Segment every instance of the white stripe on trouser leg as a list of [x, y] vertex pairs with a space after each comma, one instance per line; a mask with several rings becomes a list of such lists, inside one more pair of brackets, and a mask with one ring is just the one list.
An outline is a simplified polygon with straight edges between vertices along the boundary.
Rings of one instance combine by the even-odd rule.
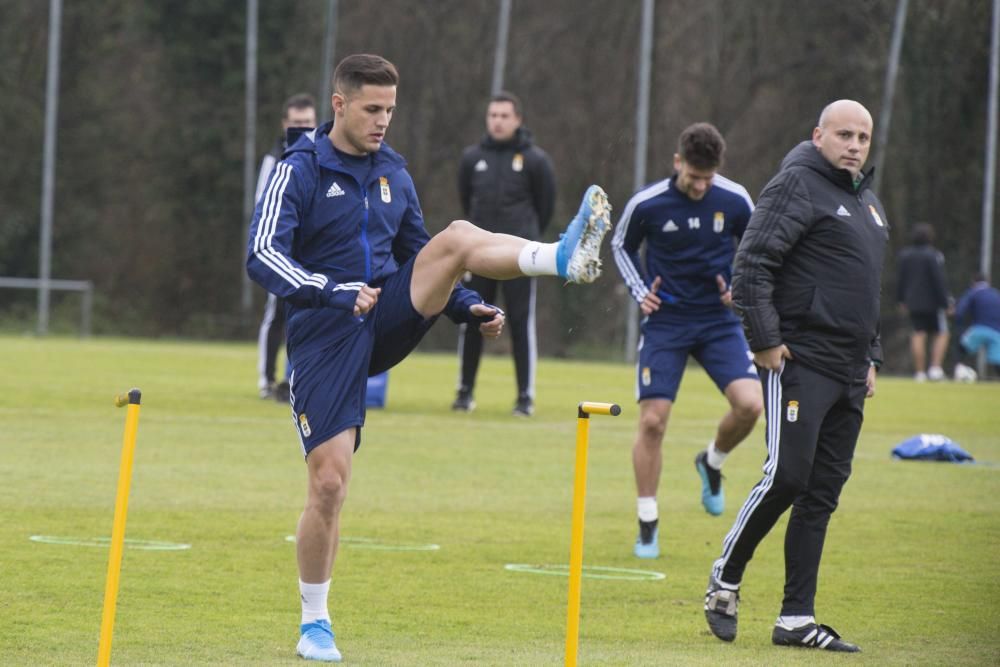
[[730, 531], [724, 539], [722, 556], [713, 564], [713, 575], [719, 579], [737, 541], [751, 516], [772, 486], [778, 462], [780, 435], [782, 393], [781, 380], [781, 370], [776, 372], [767, 370], [767, 390], [766, 441], [768, 457], [763, 468], [764, 477], [752, 490], [748, 498], [738, 513], [736, 521]]
[[465, 322], [458, 326], [458, 344], [457, 348], [458, 360], [458, 375], [456, 391], [462, 389], [463, 383], [464, 348], [466, 331], [468, 326]]
[[263, 389], [267, 388], [269, 380], [266, 376], [266, 363], [268, 351], [267, 348], [268, 335], [276, 314], [277, 298], [274, 294], [268, 293], [266, 302], [264, 315], [260, 327], [258, 337], [258, 367], [259, 377], [258, 388]]
[[535, 383], [537, 359], [537, 344], [535, 314], [536, 300], [536, 279], [530, 277], [530, 290], [527, 326], [528, 360], [527, 394], [533, 401], [535, 396]]

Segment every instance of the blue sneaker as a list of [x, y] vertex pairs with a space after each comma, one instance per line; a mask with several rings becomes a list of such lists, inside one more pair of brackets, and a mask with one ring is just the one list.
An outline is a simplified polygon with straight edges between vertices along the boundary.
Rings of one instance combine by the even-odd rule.
[[702, 482], [702, 503], [705, 509], [709, 514], [717, 516], [722, 514], [725, 504], [724, 493], [721, 486], [722, 477], [721, 472], [708, 465], [707, 460], [707, 451], [702, 451], [696, 456], [695, 466]]
[[658, 535], [658, 520], [647, 522], [639, 521], [640, 531], [633, 549], [635, 557], [646, 559], [654, 559], [659, 556]]
[[602, 240], [610, 228], [610, 214], [611, 208], [606, 193], [598, 185], [591, 185], [585, 193], [579, 211], [560, 238], [556, 256], [558, 275], [568, 281], [576, 283], [591, 283], [601, 275], [601, 262], [599, 257]]
[[304, 659], [331, 662], [340, 662], [342, 657], [334, 642], [334, 634], [331, 628], [330, 621], [326, 619], [321, 619], [314, 622], [300, 625], [301, 636], [297, 646], [297, 654]]

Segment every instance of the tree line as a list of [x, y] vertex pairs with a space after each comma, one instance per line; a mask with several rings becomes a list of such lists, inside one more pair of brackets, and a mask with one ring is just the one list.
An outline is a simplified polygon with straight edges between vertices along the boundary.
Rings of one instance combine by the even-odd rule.
[[[64, 0], [52, 277], [95, 281], [95, 333], [118, 335], [253, 338], [263, 296], [256, 286], [254, 310], [247, 318], [239, 307], [247, 223], [242, 214], [246, 4], [243, 0], [137, 3], [121, 0]], [[757, 195], [790, 147], [808, 137], [822, 106], [844, 96], [864, 102], [878, 122], [896, 0], [851, 0], [847, 2], [662, 0], [656, 2], [647, 182], [670, 176], [677, 133], [691, 122], [707, 120], [719, 127], [729, 143], [723, 172]], [[911, 0], [880, 194], [890, 217], [892, 254], [907, 242], [914, 223], [934, 224], [953, 291], [962, 291], [979, 262], [989, 40], [989, 2]], [[559, 193], [551, 238], [575, 210], [580, 194], [592, 181], [604, 185], [619, 213], [632, 192], [640, 3], [603, 0], [514, 1], [504, 85], [525, 100], [525, 123], [555, 162]], [[381, 53], [396, 64], [401, 74], [397, 111], [386, 140], [408, 159], [431, 234], [461, 215], [455, 184], [461, 148], [480, 139], [492, 74], [498, 3], [493, 0], [339, 2], [335, 57], [361, 51]], [[4, 215], [0, 230], [0, 276], [37, 277], [48, 3], [0, 0], [0, 118], [8, 131], [0, 174]], [[326, 1], [269, 0], [259, 4], [258, 153], [263, 154], [278, 136], [282, 100], [294, 92], [319, 92]], [[542, 355], [622, 358], [628, 296], [606, 251], [604, 278], [587, 290], [540, 282], [537, 338]], [[888, 370], [906, 370], [906, 321], [895, 311], [894, 259], [888, 260], [883, 285], [883, 324]], [[6, 328], [33, 329], [34, 297], [0, 289], [0, 320]], [[457, 335], [450, 323], [439, 323], [424, 344], [425, 349], [452, 349]]]

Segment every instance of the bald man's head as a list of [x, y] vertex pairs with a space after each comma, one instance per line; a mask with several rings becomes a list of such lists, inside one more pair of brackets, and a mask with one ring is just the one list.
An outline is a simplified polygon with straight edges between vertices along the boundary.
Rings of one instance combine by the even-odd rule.
[[817, 127], [813, 130], [812, 141], [824, 158], [836, 168], [845, 169], [851, 173], [852, 177], [857, 178], [867, 158], [871, 143], [873, 123], [871, 115], [865, 107], [856, 101], [846, 99], [834, 101], [824, 108], [820, 115]]

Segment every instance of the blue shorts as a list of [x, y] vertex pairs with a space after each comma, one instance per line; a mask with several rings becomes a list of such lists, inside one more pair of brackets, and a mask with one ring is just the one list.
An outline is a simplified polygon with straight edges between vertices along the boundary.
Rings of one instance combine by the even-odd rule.
[[983, 325], [972, 325], [966, 330], [961, 339], [961, 345], [968, 353], [973, 354], [977, 353], [980, 348], [985, 348], [987, 360], [992, 364], [996, 365], [1000, 365], [1000, 332], [990, 327]]
[[301, 440], [303, 454], [307, 455], [316, 446], [347, 429], [357, 427], [355, 450], [359, 446], [366, 413], [366, 388], [368, 376], [377, 374], [399, 363], [412, 351], [437, 319], [424, 319], [415, 309], [410, 298], [410, 287], [414, 259], [412, 258], [381, 285], [382, 291], [375, 307], [365, 317], [356, 317], [346, 311], [326, 307], [304, 311], [289, 321], [288, 340], [289, 359], [293, 370], [290, 385], [293, 419]]
[[675, 318], [644, 322], [638, 350], [637, 377], [637, 400], [659, 398], [674, 401], [690, 354], [698, 361], [722, 392], [733, 381], [739, 379], [759, 380], [752, 356], [739, 323], [735, 318], [726, 315], [712, 318]]

